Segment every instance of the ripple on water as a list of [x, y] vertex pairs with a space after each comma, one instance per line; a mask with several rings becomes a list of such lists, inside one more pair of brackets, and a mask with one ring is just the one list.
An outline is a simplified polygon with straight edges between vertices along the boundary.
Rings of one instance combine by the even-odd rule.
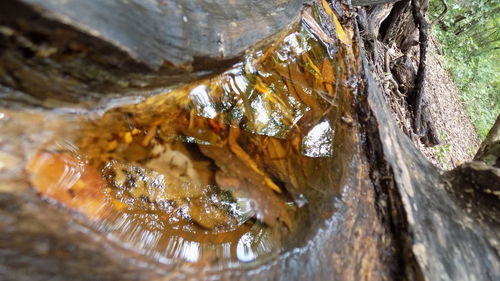
[[337, 110], [335, 100], [338, 95], [351, 93], [339, 80], [347, 76], [349, 70], [344, 57], [331, 48], [333, 38], [325, 44], [326, 33], [316, 29], [311, 32], [310, 19], [294, 29], [267, 50], [258, 50], [247, 55], [244, 60], [222, 74], [185, 85], [135, 104], [117, 106], [97, 117], [84, 117], [76, 124], [74, 136], [61, 136], [63, 143], [50, 144], [31, 161], [27, 168], [32, 183], [43, 197], [56, 201], [86, 216], [92, 227], [122, 245], [166, 263], [186, 262], [196, 264], [222, 265], [237, 262], [247, 263], [275, 255], [286, 249], [288, 239], [300, 232], [308, 212], [315, 208], [307, 204], [330, 191], [317, 189], [335, 188], [334, 181], [327, 172], [333, 162], [337, 119], [332, 121], [332, 112]]

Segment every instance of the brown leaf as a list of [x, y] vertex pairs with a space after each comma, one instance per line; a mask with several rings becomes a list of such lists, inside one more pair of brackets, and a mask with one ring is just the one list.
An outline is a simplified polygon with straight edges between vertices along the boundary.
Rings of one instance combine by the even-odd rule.
[[290, 229], [292, 226], [292, 222], [284, 203], [271, 189], [266, 186], [265, 177], [256, 172], [246, 163], [235, 155], [227, 146], [219, 147], [215, 146], [199, 145], [201, 152], [215, 161], [216, 165], [220, 168], [216, 175], [217, 184], [223, 189], [232, 191], [238, 197], [239, 193], [254, 200], [256, 206], [252, 206], [253, 210], [257, 215], [257, 218], [270, 226], [275, 226], [278, 220], [282, 222]]

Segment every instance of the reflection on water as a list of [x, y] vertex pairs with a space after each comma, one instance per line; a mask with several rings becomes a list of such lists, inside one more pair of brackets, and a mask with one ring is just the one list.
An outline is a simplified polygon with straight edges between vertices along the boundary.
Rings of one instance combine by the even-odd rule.
[[333, 152], [333, 138], [334, 132], [330, 125], [329, 120], [323, 120], [312, 128], [304, 137], [302, 140], [303, 154], [310, 157], [325, 157], [332, 156]]
[[259, 256], [271, 253], [275, 247], [275, 243], [269, 233], [262, 229], [257, 227], [241, 236], [237, 244], [236, 253], [239, 260], [243, 262], [250, 262], [254, 260]]
[[190, 93], [190, 97], [195, 107], [197, 115], [207, 118], [214, 119], [217, 115], [217, 111], [214, 102], [209, 94], [209, 90], [206, 85], [200, 85], [193, 88]]
[[74, 157], [68, 153], [61, 153], [41, 152], [33, 158], [27, 168], [27, 170], [30, 174], [31, 181], [41, 194], [64, 204], [68, 207], [75, 209], [94, 219], [101, 218], [107, 207], [107, 202], [104, 183], [101, 179], [98, 171], [88, 166], [80, 159]]
[[[96, 229], [121, 244], [166, 263], [187, 262], [201, 264], [224, 264], [237, 262], [252, 262], [260, 258], [275, 255], [284, 249], [289, 238], [301, 231], [303, 214], [309, 212], [308, 202], [329, 192], [332, 187], [330, 173], [335, 141], [335, 121], [330, 113], [336, 110], [335, 96], [350, 93], [342, 81], [347, 78], [346, 54], [334, 53], [324, 45], [326, 33], [318, 30], [310, 31], [310, 24], [299, 26], [269, 48], [248, 54], [242, 62], [222, 74], [179, 87], [136, 104], [123, 105], [112, 109], [97, 117], [84, 117], [75, 127], [74, 135], [61, 137], [73, 147], [49, 145], [33, 159], [27, 169], [33, 184], [41, 194], [85, 215]], [[328, 47], [335, 41], [330, 37]]]

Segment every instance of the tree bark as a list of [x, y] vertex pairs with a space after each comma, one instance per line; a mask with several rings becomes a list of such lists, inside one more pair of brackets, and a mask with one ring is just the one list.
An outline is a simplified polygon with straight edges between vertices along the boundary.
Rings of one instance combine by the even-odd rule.
[[[428, 1], [388, 1], [366, 0], [352, 1], [357, 5], [383, 4], [373, 7], [355, 7], [335, 1], [314, 1], [321, 17], [331, 18], [323, 3], [328, 3], [345, 28], [353, 31], [351, 47], [356, 57], [352, 64], [356, 71], [344, 81], [355, 84], [352, 95], [338, 96], [331, 114], [339, 121], [334, 124], [340, 143], [331, 174], [343, 189], [340, 197], [330, 199], [335, 212], [318, 207], [318, 215], [311, 219], [306, 242], [271, 259], [248, 264], [202, 268], [183, 263], [164, 264], [121, 245], [95, 230], [79, 216], [41, 200], [31, 188], [23, 168], [36, 151], [52, 137], [48, 132], [67, 131], [79, 114], [89, 114], [112, 106], [103, 96], [127, 98], [141, 90], [163, 88], [146, 93], [151, 95], [164, 90], [165, 86], [188, 81], [223, 69], [228, 63], [237, 62], [244, 50], [278, 33], [296, 18], [303, 1], [254, 1], [256, 9], [240, 6], [225, 8], [229, 19], [217, 14], [224, 21], [208, 27], [211, 40], [206, 50], [185, 49], [178, 45], [178, 56], [171, 54], [164, 37], [169, 36], [172, 26], [160, 26], [157, 21], [163, 20], [149, 4], [154, 3], [160, 6], [164, 1], [110, 1], [119, 13], [94, 1], [13, 0], [0, 2], [0, 43], [3, 48], [0, 54], [0, 271], [0, 280], [324, 280], [498, 280], [500, 276], [500, 229], [498, 147], [500, 116], [474, 161], [444, 174], [427, 161], [412, 143], [396, 123], [385, 99], [384, 81], [394, 68], [394, 60], [387, 52], [391, 47], [411, 58], [420, 53], [418, 71], [412, 75], [411, 62], [406, 67], [415, 89], [408, 97], [416, 102], [407, 102], [417, 110], [422, 105], [422, 83], [425, 78], [426, 20], [422, 16]], [[254, 14], [259, 36], [240, 33], [219, 37], [216, 31], [230, 32], [233, 20], [238, 25]], [[327, 37], [340, 44], [338, 31], [332, 20], [325, 21]], [[215, 13], [208, 1], [172, 1], [184, 4], [205, 3], [206, 13]], [[189, 26], [193, 39], [199, 40], [198, 26]], [[280, 5], [282, 13], [266, 13], [274, 4]], [[71, 111], [67, 106], [81, 109], [82, 105], [94, 111]], [[196, 17], [193, 9], [182, 6], [190, 17]], [[167, 11], [183, 22], [176, 9]], [[221, 56], [220, 44], [229, 44]], [[24, 26], [30, 18], [37, 26]], [[231, 16], [250, 9], [243, 17]], [[93, 69], [95, 75], [83, 75]], [[264, 29], [270, 21], [272, 29]], [[130, 3], [138, 6], [131, 10]]]
[[475, 161], [481, 161], [487, 164], [495, 167], [500, 168], [500, 114], [496, 121], [488, 134], [485, 139], [482, 143], [477, 153], [474, 158]]

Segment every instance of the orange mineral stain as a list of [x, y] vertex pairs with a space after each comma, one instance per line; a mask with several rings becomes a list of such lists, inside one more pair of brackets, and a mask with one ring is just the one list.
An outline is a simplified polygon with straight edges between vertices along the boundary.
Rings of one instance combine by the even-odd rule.
[[26, 169], [29, 174], [30, 180], [33, 186], [43, 197], [53, 199], [69, 208], [82, 213], [91, 219], [98, 219], [102, 217], [109, 203], [106, 196], [105, 183], [102, 179], [98, 170], [88, 165], [83, 161], [67, 153], [49, 152], [40, 152], [31, 160]]

